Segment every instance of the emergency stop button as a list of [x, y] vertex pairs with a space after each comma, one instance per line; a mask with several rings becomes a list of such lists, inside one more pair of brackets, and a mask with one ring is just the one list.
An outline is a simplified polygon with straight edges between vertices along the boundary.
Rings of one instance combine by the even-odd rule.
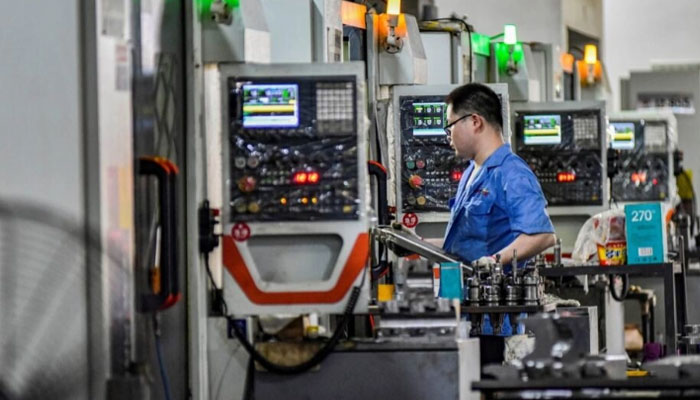
[[240, 178], [237, 183], [239, 190], [244, 193], [249, 193], [255, 190], [255, 189], [257, 185], [257, 180], [252, 176], [245, 176], [241, 178]]
[[409, 177], [408, 182], [410, 187], [414, 189], [416, 189], [420, 188], [423, 184], [423, 179], [421, 176], [417, 175], [413, 175]]

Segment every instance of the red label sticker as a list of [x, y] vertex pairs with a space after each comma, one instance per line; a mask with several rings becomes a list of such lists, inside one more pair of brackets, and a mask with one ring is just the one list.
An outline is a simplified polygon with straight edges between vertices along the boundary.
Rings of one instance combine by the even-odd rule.
[[409, 228], [414, 228], [418, 223], [418, 218], [416, 214], [412, 213], [408, 213], [403, 216], [403, 217], [402, 221], [404, 226], [408, 227]]
[[240, 242], [245, 241], [251, 236], [251, 232], [250, 228], [247, 224], [243, 223], [236, 223], [233, 227], [231, 232], [233, 239]]

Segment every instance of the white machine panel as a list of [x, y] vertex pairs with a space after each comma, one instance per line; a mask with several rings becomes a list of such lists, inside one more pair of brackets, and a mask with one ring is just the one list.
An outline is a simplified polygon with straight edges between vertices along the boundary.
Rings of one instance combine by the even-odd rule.
[[364, 93], [364, 65], [357, 63], [339, 64], [221, 65], [217, 67], [221, 114], [213, 117], [211, 134], [220, 135], [221, 163], [212, 163], [211, 174], [220, 176], [223, 232], [221, 258], [224, 271], [224, 294], [232, 312], [245, 315], [287, 313], [342, 313], [353, 287], [361, 286], [361, 293], [355, 312], [367, 311], [368, 281], [365, 277], [369, 248], [368, 190]]

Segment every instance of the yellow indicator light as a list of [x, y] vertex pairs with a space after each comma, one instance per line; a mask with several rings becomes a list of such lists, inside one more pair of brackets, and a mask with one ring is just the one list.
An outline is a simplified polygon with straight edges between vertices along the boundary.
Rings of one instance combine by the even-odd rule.
[[311, 200], [312, 204], [317, 204], [318, 202], [318, 198], [316, 197], [312, 197]]
[[301, 200], [302, 204], [306, 205], [307, 203], [308, 205], [309, 199], [307, 197], [303, 197]]
[[343, 205], [343, 213], [348, 213], [352, 212], [353, 207], [349, 205], [345, 205], [344, 207]]
[[362, 29], [366, 29], [366, 25], [365, 16], [367, 12], [366, 6], [361, 4], [355, 3], [348, 1], [343, 1], [341, 4], [341, 9], [342, 21], [343, 25], [351, 26]]
[[401, 2], [400, 0], [388, 0], [387, 5], [387, 11], [386, 13], [390, 15], [398, 15], [400, 14]]
[[280, 204], [285, 205], [287, 204], [287, 199], [285, 197], [281, 197], [283, 198], [280, 198]]
[[592, 65], [596, 64], [597, 60], [597, 48], [595, 45], [591, 44], [586, 44], [584, 50], [584, 55], [585, 63], [591, 65]]

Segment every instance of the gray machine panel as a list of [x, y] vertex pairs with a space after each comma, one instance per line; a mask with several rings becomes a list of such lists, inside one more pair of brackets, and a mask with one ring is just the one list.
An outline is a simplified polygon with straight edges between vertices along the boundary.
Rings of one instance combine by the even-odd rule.
[[[468, 161], [458, 159], [446, 139], [443, 129], [446, 117], [445, 97], [459, 85], [431, 85], [427, 86], [405, 86], [395, 88], [393, 93], [395, 166], [395, 175], [396, 204], [400, 215], [409, 212], [420, 214], [424, 222], [448, 221], [449, 216], [448, 200], [455, 195], [459, 181]], [[507, 143], [510, 137], [509, 108], [509, 97], [506, 84], [486, 84], [500, 96], [503, 105], [504, 139]]]
[[528, 162], [539, 181], [549, 205], [550, 215], [593, 215], [606, 209], [608, 205], [606, 131], [605, 102], [551, 102], [549, 103], [513, 103], [513, 146], [518, 155]]
[[609, 144], [609, 151], [618, 151], [617, 172], [612, 181], [611, 195], [613, 200], [620, 202], [651, 201], [673, 201], [676, 196], [676, 187], [674, 174], [673, 153], [677, 145], [675, 117], [669, 112], [637, 112], [627, 111], [610, 115], [611, 134]]
[[356, 74], [338, 71], [333, 75], [283, 74], [261, 75], [259, 71], [251, 74], [241, 71], [235, 74], [223, 73], [224, 104], [223, 113], [229, 158], [227, 166], [230, 201], [227, 206], [230, 221], [313, 221], [358, 219], [361, 212], [358, 159], [358, 110]]

